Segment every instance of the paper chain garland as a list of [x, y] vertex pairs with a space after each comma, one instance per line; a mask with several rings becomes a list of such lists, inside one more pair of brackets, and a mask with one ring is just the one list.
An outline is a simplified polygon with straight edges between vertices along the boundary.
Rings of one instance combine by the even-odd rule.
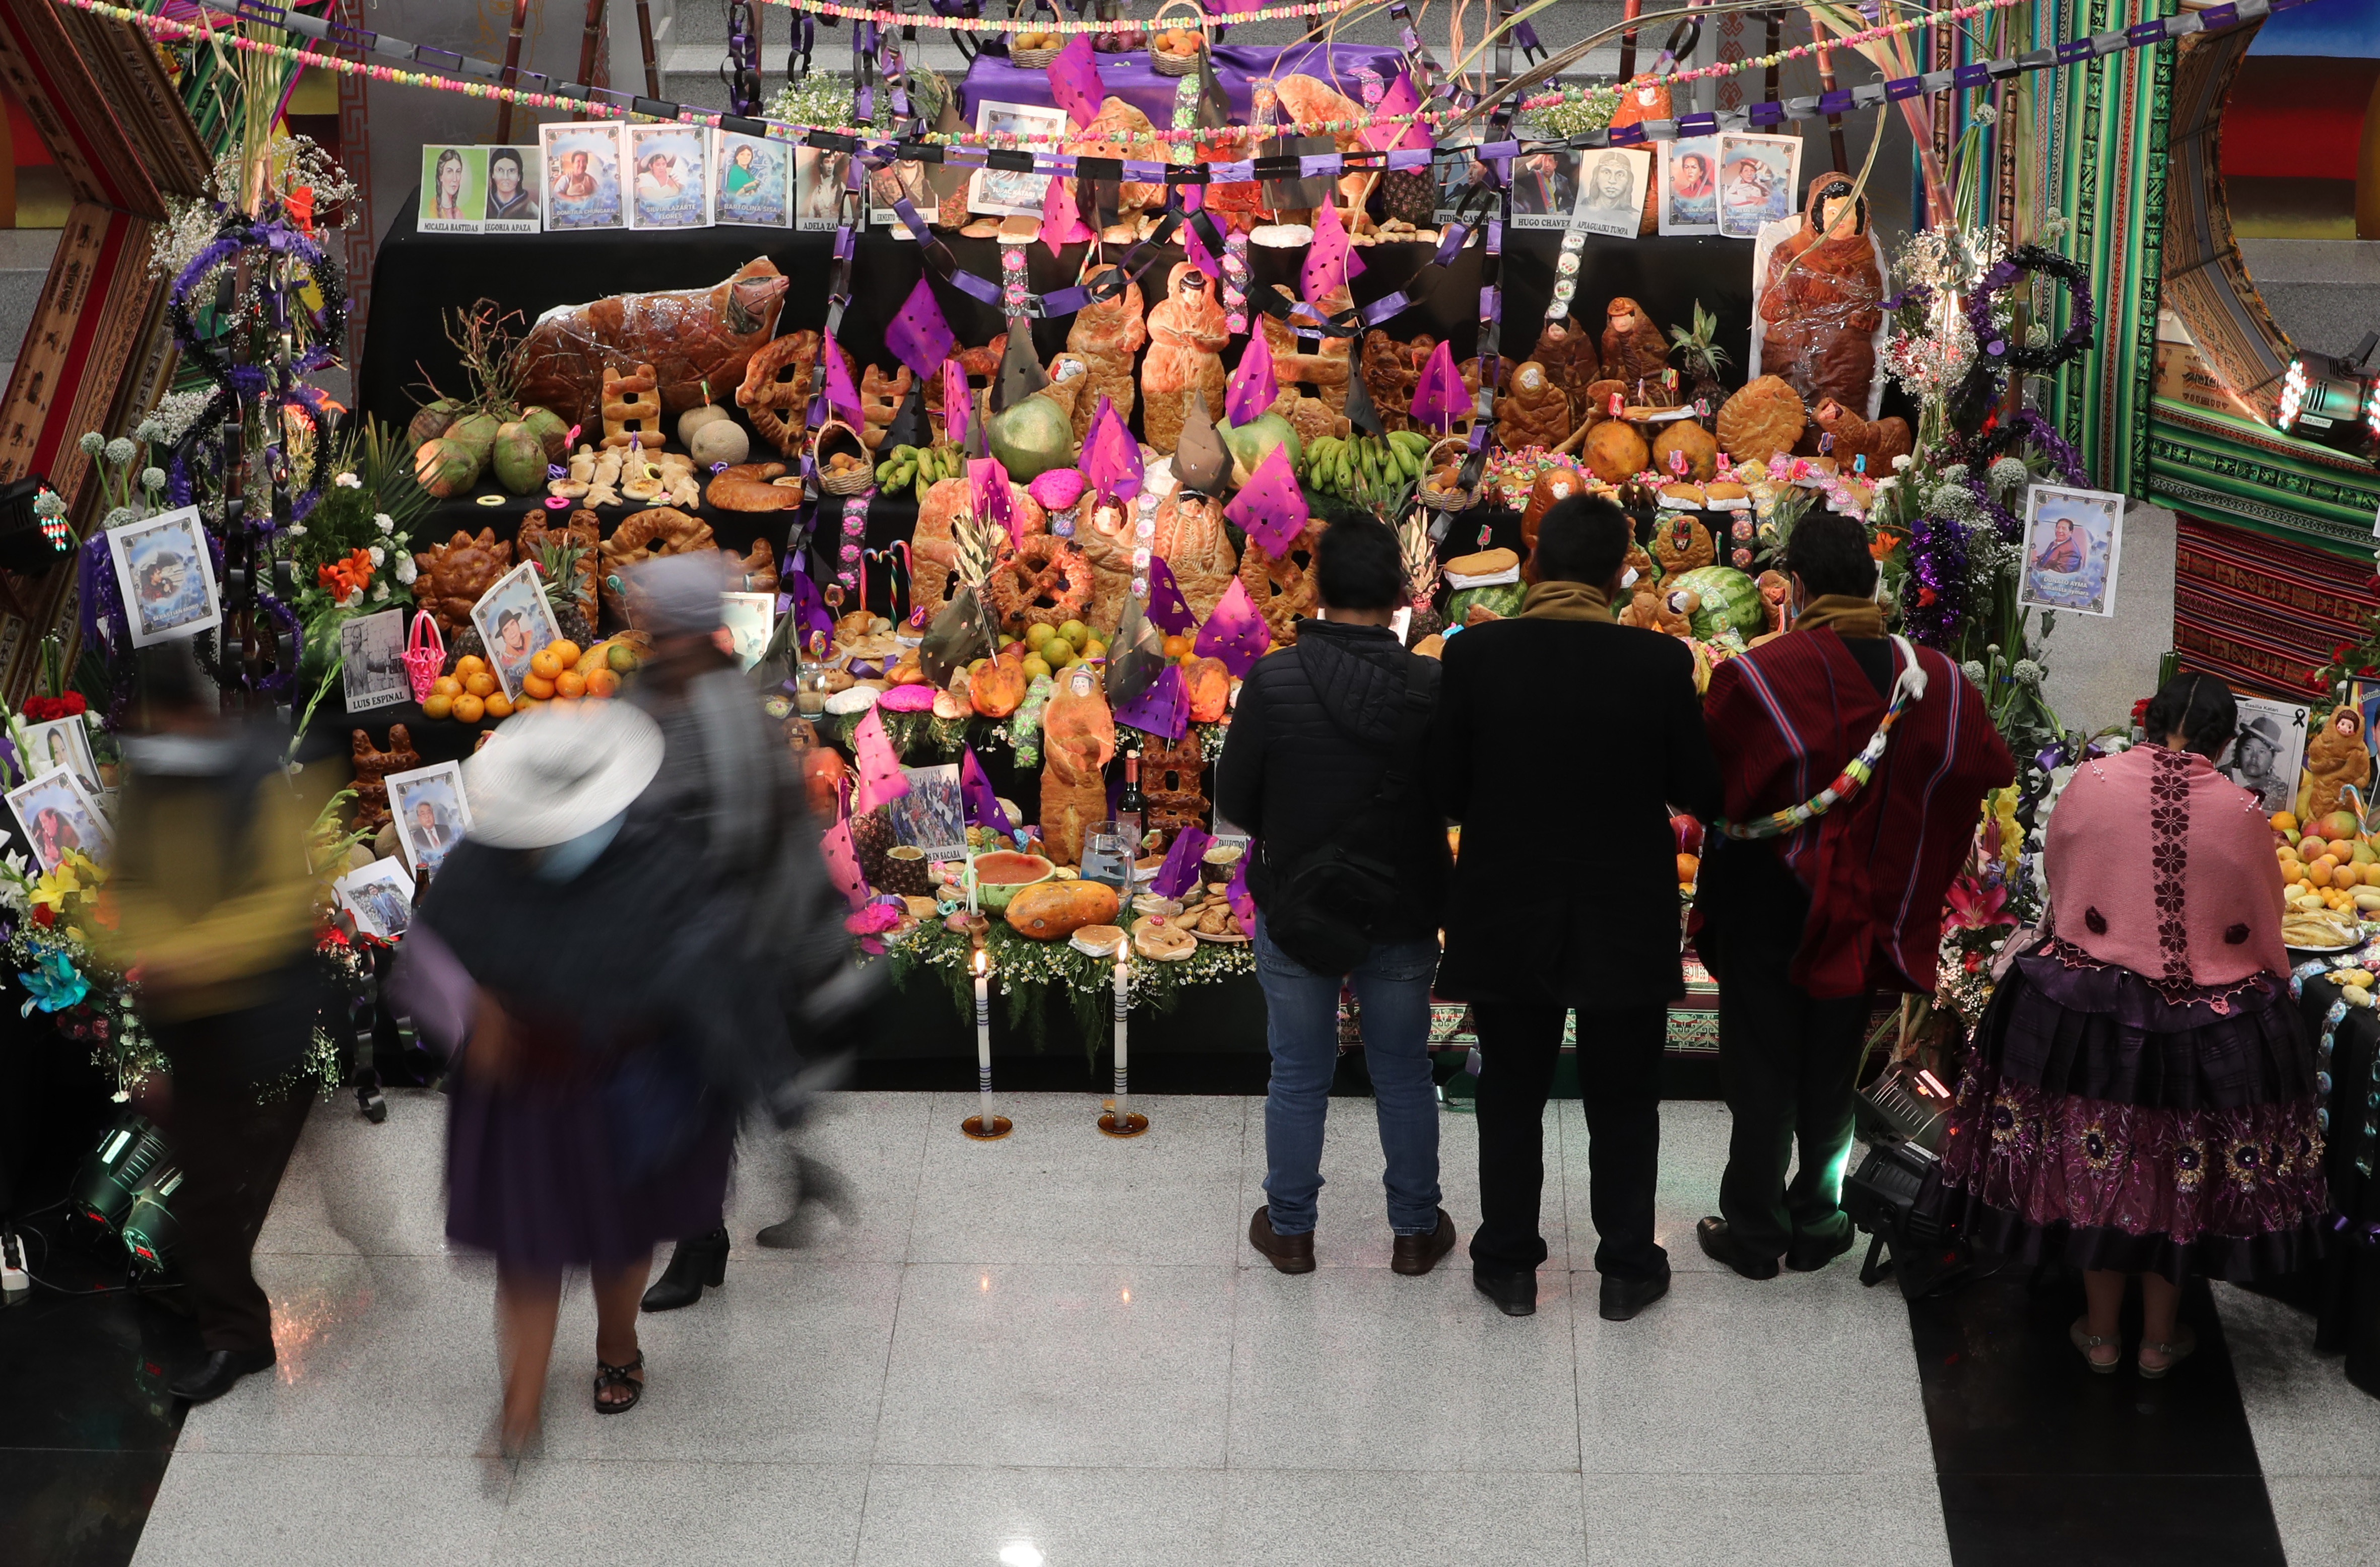
[[[947, 30], [1005, 35], [1025, 31], [1096, 35], [1147, 30], [1148, 21], [1127, 18], [1080, 19], [1044, 17], [968, 18], [897, 11], [883, 7], [843, 4], [838, 0], [766, 0], [797, 13], [874, 23], [885, 27], [928, 26]], [[1306, 0], [1301, 4], [1277, 5], [1255, 9], [1213, 13], [1211, 20], [1221, 25], [1335, 15], [1368, 0]]]
[[[601, 117], [632, 117], [704, 126], [848, 152], [877, 134], [872, 127], [805, 127], [733, 115], [571, 82], [545, 91], [503, 86], [503, 66], [247, 0], [230, 15], [198, 6], [198, 23], [178, 21], [98, 0], [55, 0], [57, 4], [132, 24], [150, 34], [186, 41], [200, 38], [296, 63], [400, 85], [427, 87], [542, 109], [567, 109]], [[1912, 97], [1994, 85], [2022, 73], [2056, 68], [2254, 19], [2315, 0], [2236, 0], [2198, 12], [2183, 13], [2002, 58], [1845, 89], [1574, 135], [1564, 141], [1530, 144], [1586, 150], [1678, 140], [1837, 115]], [[404, 70], [223, 31], [206, 19], [220, 17], [224, 21], [273, 26], [328, 46], [401, 58], [476, 79]], [[1283, 125], [1281, 134], [1321, 135], [1468, 119], [1467, 110], [1451, 108]], [[1900, 19], [1830, 40], [1828, 51], [2022, 4], [2024, 0], [1977, 0], [1965, 6]], [[1235, 178], [1317, 177], [1374, 169], [1373, 155], [1332, 153], [1280, 161], [1299, 165], [1278, 175], [1238, 175]], [[1658, 79], [1674, 83], [1755, 68], [1816, 53], [1814, 43], [1755, 59], [1724, 62]], [[990, 165], [1014, 172], [1075, 176], [1075, 159], [1062, 154], [1028, 154], [1018, 149], [1006, 154], [1029, 161]], [[1126, 163], [1124, 177], [1142, 182], [1205, 183], [1203, 167], [1163, 174], [1164, 164]], [[927, 146], [986, 153], [981, 134], [963, 130], [901, 146], [905, 157]], [[1502, 140], [1453, 149], [1485, 160], [1518, 156], [1518, 143]], [[880, 25], [950, 25], [951, 19], [886, 12]], [[1514, 105], [1522, 112], [1560, 102], [1557, 92]], [[1160, 133], [1141, 139], [1169, 144], [1177, 139]], [[548, 79], [516, 70], [513, 80]]]

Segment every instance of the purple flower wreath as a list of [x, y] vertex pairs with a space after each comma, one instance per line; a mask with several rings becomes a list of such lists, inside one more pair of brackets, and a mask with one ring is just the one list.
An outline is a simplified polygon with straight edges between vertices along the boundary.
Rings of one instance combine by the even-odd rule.
[[1951, 518], [1923, 515], [1912, 522], [1907, 545], [1913, 586], [1904, 588], [1901, 605], [1904, 627], [1914, 642], [1938, 649], [1947, 648], [1954, 638], [1965, 616], [1970, 544], [1964, 526]]

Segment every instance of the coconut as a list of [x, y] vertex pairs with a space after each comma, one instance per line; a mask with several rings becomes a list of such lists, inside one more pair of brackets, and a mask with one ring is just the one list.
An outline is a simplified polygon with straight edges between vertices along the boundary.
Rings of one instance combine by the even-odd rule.
[[410, 421], [408, 427], [408, 439], [416, 449], [428, 441], [443, 434], [462, 411], [462, 406], [456, 399], [442, 397], [421, 407]]
[[687, 410], [680, 417], [677, 426], [677, 435], [680, 445], [692, 451], [696, 431], [720, 420], [732, 419], [727, 409], [716, 404], [706, 403]]
[[482, 466], [480, 455], [463, 442], [450, 436], [440, 436], [424, 443], [415, 454], [416, 477], [421, 487], [437, 499], [447, 499], [468, 492], [477, 481]]
[[696, 426], [686, 443], [698, 468], [707, 469], [718, 464], [735, 465], [745, 463], [750, 456], [750, 440], [745, 430], [722, 412], [722, 417], [705, 421]]
[[557, 413], [544, 407], [531, 407], [523, 412], [519, 421], [538, 436], [544, 448], [548, 463], [561, 463], [566, 461], [570, 423]]
[[523, 422], [502, 425], [492, 445], [489, 465], [497, 480], [507, 492], [516, 495], [533, 494], [542, 489], [547, 474], [546, 450], [540, 439]]
[[446, 428], [445, 439], [459, 441], [471, 450], [477, 461], [484, 465], [490, 456], [496, 435], [503, 426], [495, 415], [483, 411], [475, 411], [456, 419]]

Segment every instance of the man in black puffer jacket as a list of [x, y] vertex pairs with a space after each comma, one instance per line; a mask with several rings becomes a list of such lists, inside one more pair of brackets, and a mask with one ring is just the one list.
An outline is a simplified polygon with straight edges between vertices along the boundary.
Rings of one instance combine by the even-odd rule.
[[[1454, 1245], [1455, 1227], [1439, 1204], [1438, 1107], [1427, 1051], [1430, 988], [1438, 959], [1437, 927], [1451, 869], [1443, 824], [1428, 802], [1420, 738], [1439, 686], [1437, 663], [1405, 651], [1389, 626], [1406, 592], [1398, 543], [1386, 526], [1366, 519], [1332, 525], [1318, 540], [1317, 575], [1324, 618], [1304, 621], [1296, 645], [1261, 659], [1244, 684], [1217, 774], [1216, 811], [1255, 835], [1248, 886], [1259, 910], [1255, 943], [1273, 1062], [1266, 1109], [1269, 1203], [1251, 1218], [1250, 1242], [1285, 1273], [1311, 1271], [1325, 1114], [1338, 1050], [1337, 1010], [1342, 982], [1351, 982], [1357, 998], [1382, 1147], [1394, 1269], [1424, 1274]], [[1372, 817], [1347, 844], [1389, 867], [1396, 888], [1390, 914], [1373, 928], [1370, 953], [1348, 973], [1316, 972], [1281, 951], [1265, 927], [1292, 871], [1353, 819]], [[1377, 814], [1371, 809], [1402, 738], [1404, 788]]]

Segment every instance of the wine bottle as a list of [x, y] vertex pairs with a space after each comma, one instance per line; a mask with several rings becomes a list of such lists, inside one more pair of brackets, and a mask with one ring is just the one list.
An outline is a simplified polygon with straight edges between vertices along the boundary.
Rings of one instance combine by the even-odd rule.
[[1124, 755], [1124, 782], [1116, 810], [1119, 829], [1131, 844], [1136, 856], [1146, 827], [1146, 802], [1139, 783], [1139, 754], [1136, 748]]

